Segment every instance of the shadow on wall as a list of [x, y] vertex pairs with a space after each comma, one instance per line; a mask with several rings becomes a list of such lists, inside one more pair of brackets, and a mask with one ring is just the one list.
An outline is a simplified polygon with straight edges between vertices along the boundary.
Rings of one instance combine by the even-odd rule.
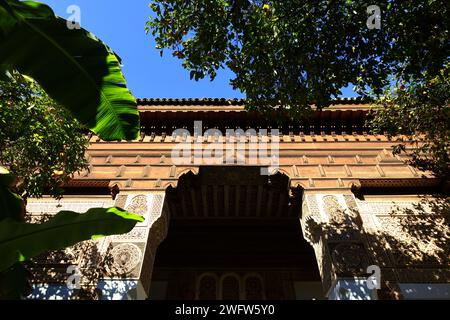
[[[382, 289], [379, 293], [379, 299], [390, 299], [428, 297], [424, 294], [428, 289], [429, 297], [449, 298], [450, 286], [450, 197], [423, 197], [418, 203], [401, 207], [393, 203], [390, 213], [376, 215], [377, 228], [373, 231], [362, 228], [363, 222], [359, 213], [353, 210], [333, 212], [329, 223], [319, 223], [312, 219], [307, 221], [312, 242], [318, 244], [322, 235], [326, 235], [328, 248], [333, 260], [333, 269], [342, 279], [367, 276], [366, 270], [368, 266], [373, 265], [380, 267]], [[343, 239], [348, 250], [339, 250]], [[410, 284], [402, 290], [394, 284]], [[346, 288], [345, 280], [341, 285], [337, 284], [336, 288]], [[427, 287], [411, 284], [430, 284]], [[364, 230], [363, 235], [358, 235], [360, 230]], [[354, 288], [349, 291], [358, 290]]]
[[[376, 265], [380, 267], [383, 286], [387, 286], [388, 292], [378, 297], [388, 299], [399, 298], [405, 296], [427, 298], [427, 293], [431, 296], [442, 298], [449, 298], [448, 294], [450, 282], [450, 197], [430, 198], [423, 198], [420, 202], [407, 208], [393, 206], [392, 211], [388, 214], [376, 216], [380, 227], [376, 232], [364, 232], [363, 239], [365, 248], [369, 254], [368, 261], [359, 264]], [[119, 281], [102, 281], [99, 286], [99, 279], [106, 278], [111, 274], [120, 274], [120, 270], [113, 270], [113, 260], [108, 248], [106, 254], [99, 253], [94, 241], [86, 241], [65, 250], [52, 252], [34, 259], [30, 269], [34, 275], [34, 292], [28, 299], [108, 299], [112, 298], [127, 299], [130, 289], [134, 289], [136, 283]], [[327, 224], [317, 224], [313, 226], [314, 234], [348, 234], [350, 224], [337, 221]], [[72, 265], [78, 265], [80, 277], [79, 289], [69, 289], [66, 282], [74, 272], [66, 269]], [[358, 217], [352, 221], [357, 225], [350, 228], [359, 229], [362, 223], [355, 212], [346, 212], [342, 216]], [[400, 283], [401, 290], [389, 287], [389, 283]], [[126, 275], [115, 277], [115, 280], [125, 279]], [[320, 240], [316, 237], [312, 236], [313, 243]], [[340, 288], [345, 289], [345, 279]], [[49, 285], [36, 285], [40, 283], [46, 283]], [[111, 297], [103, 296], [110, 293]], [[348, 257], [342, 257], [345, 262]]]
[[[127, 274], [122, 274], [110, 253], [111, 247], [107, 249], [106, 253], [99, 252], [96, 244], [92, 241], [85, 241], [69, 248], [65, 250], [53, 251], [34, 259], [29, 267], [34, 279], [30, 279], [33, 285], [33, 293], [26, 299], [47, 300], [130, 300], [136, 299], [138, 292], [138, 280], [130, 280]], [[124, 256], [124, 261], [128, 258]]]
[[[27, 266], [33, 277], [29, 280], [32, 285], [33, 292], [25, 299], [48, 300], [96, 300], [120, 297], [119, 299], [123, 299], [128, 297], [128, 293], [136, 287], [133, 281], [126, 283], [123, 281], [103, 281], [99, 284], [99, 279], [108, 279], [110, 274], [114, 274], [114, 280], [126, 279], [126, 275], [121, 275], [110, 252], [111, 247], [108, 247], [104, 253], [100, 252], [94, 240], [89, 240], [77, 244], [63, 250], [56, 250], [43, 254], [32, 259]], [[53, 216], [51, 214], [37, 216], [27, 216], [26, 221], [32, 223], [43, 223]], [[105, 296], [110, 293], [111, 297]]]
[[[404, 208], [394, 207], [388, 216], [378, 217], [382, 230], [382, 237], [378, 240], [378, 244], [382, 250], [378, 250], [374, 245], [375, 260], [386, 273], [388, 278], [398, 282], [403, 298], [412, 299], [425, 299], [429, 298], [450, 299], [450, 197], [429, 198], [423, 197], [421, 201], [410, 208]], [[376, 234], [367, 234], [369, 244], [377, 242]]]
[[[400, 266], [419, 268], [450, 268], [450, 198], [448, 197], [430, 199], [424, 198], [418, 203], [413, 205], [413, 208], [403, 208], [395, 207], [387, 217], [378, 217], [383, 228], [383, 238], [385, 246], [390, 249], [394, 264]], [[450, 283], [450, 279], [440, 279], [436, 278], [436, 280], [444, 280]]]

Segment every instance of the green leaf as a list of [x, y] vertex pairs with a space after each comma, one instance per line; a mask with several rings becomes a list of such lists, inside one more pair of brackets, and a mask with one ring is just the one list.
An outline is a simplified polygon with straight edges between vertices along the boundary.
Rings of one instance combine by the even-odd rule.
[[10, 218], [19, 221], [21, 220], [24, 212], [24, 206], [21, 197], [10, 190], [10, 187], [13, 183], [15, 179], [13, 175], [8, 172], [5, 168], [0, 166], [0, 209], [1, 207], [0, 216], [0, 221], [6, 218]]
[[128, 89], [120, 67], [120, 58], [108, 47], [91, 33], [83, 29], [68, 29], [66, 20], [56, 17], [53, 12], [48, 6], [32, 1], [21, 2], [16, 0], [1, 0], [0, 6], [0, 63], [34, 78], [51, 97], [71, 111], [80, 122], [87, 126], [105, 140], [136, 139], [139, 134], [139, 117], [135, 99]]
[[31, 294], [32, 290], [31, 286], [28, 279], [30, 275], [29, 271], [20, 263], [16, 263], [10, 268], [0, 273], [0, 300], [18, 300]]
[[8, 76], [8, 72], [6, 66], [0, 64], [0, 81], [6, 81], [10, 80]]
[[75, 244], [81, 241], [88, 240], [99, 235], [107, 235], [127, 233], [132, 230], [136, 223], [144, 220], [142, 216], [137, 215], [118, 208], [91, 208], [84, 214], [68, 211], [62, 211], [57, 214], [49, 221], [41, 224], [29, 224], [7, 219], [0, 221], [0, 271], [7, 269], [16, 263], [25, 259], [27, 260], [40, 254], [50, 250], [58, 250]]

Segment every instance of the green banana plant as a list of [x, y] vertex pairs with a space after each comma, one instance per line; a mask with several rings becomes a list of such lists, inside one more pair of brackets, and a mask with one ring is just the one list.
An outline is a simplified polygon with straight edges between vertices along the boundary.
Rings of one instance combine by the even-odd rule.
[[[104, 140], [132, 140], [139, 136], [139, 116], [135, 99], [127, 87], [120, 66], [121, 60], [110, 48], [89, 32], [83, 29], [68, 29], [66, 20], [56, 17], [50, 6], [34, 1], [0, 0], [0, 78], [5, 79], [8, 73], [15, 70], [36, 80], [55, 101], [72, 112], [75, 117], [84, 125], [100, 136]], [[125, 233], [131, 230], [142, 217], [118, 208], [93, 208], [82, 214], [65, 211], [59, 213], [46, 223], [40, 224], [29, 224], [24, 222], [25, 207], [21, 198], [10, 189], [16, 179], [5, 169], [0, 166], [0, 298], [19, 298], [27, 295], [29, 285], [26, 270], [21, 262], [47, 251], [63, 248], [94, 237]]]
[[104, 140], [131, 140], [137, 138], [139, 134], [139, 116], [135, 99], [127, 87], [120, 66], [120, 58], [106, 45], [91, 33], [83, 29], [69, 29], [66, 20], [56, 17], [50, 6], [34, 1], [0, 0], [0, 72], [4, 75], [6, 70], [16, 70], [36, 80], [53, 99], [71, 111], [78, 120], [100, 136]]
[[[28, 280], [29, 274], [26, 268], [20, 263], [16, 263], [5, 270], [0, 270], [0, 299], [5, 299], [16, 300], [31, 293], [31, 287]], [[21, 198], [16, 194], [10, 190], [9, 186], [13, 185], [15, 178], [4, 168], [0, 166], [0, 208], [3, 208], [0, 212], [0, 222], [4, 219], [19, 221], [23, 220], [23, 215], [25, 212], [24, 204]], [[4, 256], [0, 253], [0, 258]]]
[[135, 224], [144, 220], [142, 216], [117, 208], [93, 208], [82, 214], [69, 211], [62, 211], [58, 213], [48, 221], [40, 224], [29, 223], [23, 222], [24, 206], [22, 199], [10, 189], [16, 179], [4, 168], [0, 166], [0, 280], [0, 299], [5, 298], [17, 299], [24, 295], [28, 287], [26, 278], [27, 274], [26, 269], [18, 262], [24, 262], [38, 255], [51, 250], [59, 250], [82, 241], [115, 234], [127, 233], [133, 229]]
[[0, 166], [0, 217], [0, 221], [4, 219], [9, 218], [18, 221], [22, 221], [25, 211], [24, 204], [21, 197], [13, 192], [9, 187], [15, 185], [15, 177], [4, 167]]
[[0, 300], [18, 300], [31, 294], [32, 292], [32, 287], [29, 281], [32, 275], [28, 269], [21, 263], [17, 263], [5, 271], [0, 273]]
[[137, 222], [143, 222], [142, 216], [128, 212], [122, 209], [116, 208], [91, 208], [85, 213], [81, 214], [70, 211], [61, 211], [58, 213], [47, 222], [38, 224], [19, 222], [9, 218], [0, 221], [0, 271], [4, 271], [18, 262], [22, 262], [50, 250], [59, 250], [85, 240], [93, 239], [109, 235], [125, 233], [131, 231]]

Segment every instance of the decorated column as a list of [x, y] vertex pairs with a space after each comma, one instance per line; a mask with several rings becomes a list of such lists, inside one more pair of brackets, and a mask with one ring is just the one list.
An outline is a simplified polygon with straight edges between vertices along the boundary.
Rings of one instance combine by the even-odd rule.
[[303, 201], [301, 224], [304, 237], [314, 248], [324, 289], [329, 299], [344, 300], [363, 300], [376, 298], [376, 283], [374, 278], [367, 279], [373, 271], [377, 271], [376, 266], [372, 266], [365, 242], [361, 219], [356, 201], [352, 193], [345, 194], [311, 193], [305, 190]]
[[166, 238], [169, 218], [167, 209], [164, 205], [165, 192], [140, 193], [136, 193], [118, 196], [115, 205], [145, 217], [145, 221], [137, 224], [133, 230], [127, 234], [111, 236], [104, 239], [103, 247], [108, 248], [104, 258], [106, 267], [107, 276], [99, 282], [98, 288], [102, 290], [102, 299], [146, 299], [149, 295], [151, 279], [156, 250], [159, 244]]

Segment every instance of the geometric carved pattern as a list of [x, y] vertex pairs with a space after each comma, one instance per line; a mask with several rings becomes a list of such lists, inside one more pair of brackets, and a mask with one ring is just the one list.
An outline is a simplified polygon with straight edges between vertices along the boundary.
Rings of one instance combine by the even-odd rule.
[[116, 199], [115, 206], [123, 209], [125, 207], [127, 196], [125, 195], [120, 195], [116, 197]]
[[163, 203], [164, 197], [164, 195], [162, 194], [155, 194], [154, 196], [153, 194], [153, 199], [151, 211], [150, 215], [151, 223], [155, 222], [161, 215], [162, 214], [161, 211]]
[[350, 221], [350, 224], [356, 229], [362, 229], [363, 222], [361, 218], [359, 209], [354, 196], [352, 195], [347, 194], [343, 196], [346, 204], [349, 209], [347, 212], [347, 217]]
[[395, 266], [450, 267], [450, 227], [446, 218], [442, 216], [400, 215], [392, 215], [390, 216], [378, 216], [377, 218], [381, 225], [383, 234], [386, 241], [389, 245], [391, 254]]
[[303, 201], [302, 206], [302, 217], [306, 217], [310, 215], [310, 213], [307, 202], [305, 201]]
[[365, 273], [365, 269], [368, 263], [368, 259], [363, 245], [359, 243], [347, 243], [343, 242], [345, 243], [340, 243], [334, 246], [331, 251], [334, 264], [334, 266], [338, 272], [342, 274], [347, 273], [354, 275], [360, 273]]
[[358, 210], [358, 207], [356, 202], [355, 200], [355, 196], [346, 194], [343, 196], [346, 203], [348, 207], [352, 210]]
[[[319, 194], [308, 194], [305, 200], [309, 209], [313, 209], [318, 212], [314, 214], [303, 209], [302, 216], [302, 223], [304, 238], [313, 245], [322, 280], [322, 284], [326, 292], [333, 287], [333, 281], [342, 277], [365, 276], [367, 267], [370, 261], [366, 247], [362, 239], [365, 239], [362, 228], [362, 223], [357, 204], [353, 196], [349, 194], [329, 194], [325, 195]], [[327, 218], [321, 219], [319, 210], [325, 213]]]
[[145, 195], [138, 195], [133, 198], [131, 202], [126, 208], [126, 210], [142, 216], [145, 216], [148, 210], [147, 200], [147, 196]]
[[436, 283], [449, 282], [450, 266], [450, 213], [449, 199], [435, 198], [429, 197], [420, 201], [416, 199], [406, 200], [393, 198], [393, 201], [357, 201], [359, 207], [363, 213], [372, 217], [376, 231], [372, 232], [366, 232], [371, 253], [375, 263], [383, 268], [383, 275], [387, 269], [393, 270], [396, 280], [401, 283]]
[[340, 204], [336, 196], [332, 195], [328, 195], [323, 197], [324, 206], [327, 213], [331, 222], [338, 224], [341, 224], [345, 222], [345, 219], [344, 210]]
[[134, 244], [130, 243], [121, 243], [112, 248], [110, 252], [110, 256], [112, 257], [112, 264], [111, 271], [115, 274], [125, 275], [130, 273], [134, 269], [138, 266], [141, 259], [142, 253], [140, 248]]
[[304, 196], [302, 206], [302, 214], [301, 225], [303, 234], [303, 238], [308, 242], [314, 247], [320, 241], [320, 237], [324, 234], [322, 229], [323, 223], [319, 208], [318, 202], [315, 194], [309, 194]]
[[[393, 202], [387, 201], [369, 201], [371, 202], [365, 201], [357, 200], [358, 206], [362, 213], [370, 214], [375, 215], [383, 215], [391, 213], [393, 210], [394, 203], [395, 205], [396, 211], [414, 211], [415, 207], [415, 203], [411, 201], [397, 201]], [[426, 203], [422, 205], [421, 211], [424, 213], [432, 213], [432, 209]]]
[[129, 232], [124, 234], [116, 235], [113, 236], [113, 240], [116, 241], [128, 241], [132, 242], [141, 241], [146, 241], [147, 239], [147, 227], [135, 227]]
[[311, 215], [312, 214], [317, 214], [319, 213], [319, 209], [317, 201], [315, 195], [308, 195], [307, 198], [307, 200]]
[[167, 206], [162, 207], [164, 200], [164, 194], [152, 194], [152, 204], [149, 217], [150, 221], [150, 228], [149, 228], [145, 251], [140, 277], [143, 286], [146, 291], [149, 292], [152, 273], [156, 250], [160, 244], [167, 236], [169, 221]]
[[55, 214], [60, 211], [67, 210], [81, 213], [85, 212], [91, 208], [99, 208], [97, 207], [105, 208], [113, 206], [113, 201], [108, 198], [102, 199], [100, 200], [87, 197], [82, 200], [73, 200], [69, 198], [65, 199], [57, 200], [29, 199], [27, 203], [27, 212], [31, 215]]

